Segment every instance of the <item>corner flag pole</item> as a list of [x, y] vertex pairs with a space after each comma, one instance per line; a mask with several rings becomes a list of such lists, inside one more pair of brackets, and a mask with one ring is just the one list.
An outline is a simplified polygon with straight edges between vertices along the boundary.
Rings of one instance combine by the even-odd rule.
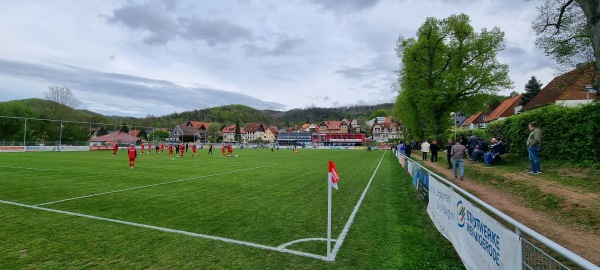
[[328, 171], [328, 208], [327, 229], [327, 258], [330, 259], [331, 245], [331, 222], [332, 202], [332, 173]]

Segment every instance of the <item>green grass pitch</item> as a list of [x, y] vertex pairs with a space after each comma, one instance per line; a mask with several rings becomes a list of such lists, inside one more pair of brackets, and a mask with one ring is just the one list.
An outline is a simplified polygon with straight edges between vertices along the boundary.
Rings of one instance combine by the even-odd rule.
[[[273, 152], [269, 149], [235, 149], [235, 157], [221, 157], [219, 152], [209, 156], [206, 149], [199, 149], [200, 156], [191, 157], [191, 150], [182, 158], [170, 158], [167, 153], [138, 155], [135, 169], [130, 171], [125, 150], [113, 156], [111, 151], [78, 152], [0, 153], [0, 269], [41, 269], [89, 268], [130, 269], [148, 268], [169, 269], [391, 269], [461, 269], [462, 265], [450, 245], [433, 227], [407, 176], [391, 153], [382, 151], [299, 149], [298, 153], [283, 149]], [[322, 260], [326, 255], [327, 195], [327, 160], [335, 161], [340, 177], [339, 190], [333, 190], [332, 239], [338, 238], [371, 179], [371, 183], [334, 261]]]

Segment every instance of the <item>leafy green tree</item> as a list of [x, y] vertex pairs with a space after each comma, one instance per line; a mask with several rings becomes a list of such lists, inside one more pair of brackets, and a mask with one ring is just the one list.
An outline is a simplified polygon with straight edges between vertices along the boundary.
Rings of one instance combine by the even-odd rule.
[[520, 105], [525, 106], [533, 97], [539, 93], [543, 84], [537, 80], [536, 76], [532, 76], [531, 78], [525, 86], [525, 92], [522, 96], [520, 101]]
[[543, 4], [538, 7], [538, 16], [532, 21], [532, 27], [537, 34], [536, 45], [544, 50], [546, 54], [551, 56], [560, 64], [572, 68], [578, 63], [586, 62], [595, 62], [596, 69], [595, 74], [591, 79], [594, 84], [594, 88], [598, 89], [600, 82], [597, 78], [599, 78], [600, 68], [600, 19], [600, 3], [596, 0], [544, 0]]
[[152, 139], [156, 141], [163, 141], [170, 136], [169, 132], [164, 131], [159, 129], [155, 129], [155, 130], [151, 132], [147, 135], [148, 139]]
[[106, 127], [102, 127], [96, 132], [96, 136], [100, 136], [107, 135], [109, 132], [104, 128]]
[[148, 135], [146, 131], [144, 131], [146, 130], [142, 128], [139, 133], [137, 137], [140, 138], [147, 138], [147, 134]]
[[129, 133], [129, 128], [126, 123], [123, 123], [120, 128], [119, 131], [122, 132]]
[[386, 110], [380, 109], [379, 109], [375, 111], [371, 114], [371, 119], [378, 117], [388, 117], [389, 115], [389, 114]]
[[493, 93], [513, 86], [508, 76], [508, 65], [497, 62], [496, 55], [504, 49], [503, 38], [505, 34], [496, 27], [491, 30], [483, 29], [479, 32], [475, 32], [471, 25], [469, 17], [464, 14], [450, 16], [445, 19], [427, 18], [424, 24], [419, 28], [416, 38], [399, 38], [396, 46], [397, 55], [402, 59], [399, 74], [400, 85], [401, 89], [397, 99], [397, 105], [395, 109], [404, 126], [408, 128], [408, 133], [419, 138], [426, 136], [434, 136], [438, 141], [442, 133], [451, 126], [449, 115], [454, 111], [462, 111], [472, 103], [474, 97], [483, 93]]

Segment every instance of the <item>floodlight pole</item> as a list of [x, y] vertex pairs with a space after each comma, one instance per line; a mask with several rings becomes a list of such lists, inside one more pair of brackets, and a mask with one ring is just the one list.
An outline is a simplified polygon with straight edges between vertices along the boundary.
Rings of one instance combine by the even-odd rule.
[[24, 127], [24, 132], [23, 151], [25, 151], [26, 146], [26, 142], [27, 126], [27, 118], [25, 118]]
[[58, 151], [60, 151], [61, 150], [62, 138], [63, 123], [61, 120], [60, 124], [60, 128], [59, 139]]

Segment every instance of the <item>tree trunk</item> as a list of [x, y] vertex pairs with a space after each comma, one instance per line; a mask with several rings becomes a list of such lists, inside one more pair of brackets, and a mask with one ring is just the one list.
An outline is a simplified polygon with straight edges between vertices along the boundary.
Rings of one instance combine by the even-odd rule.
[[591, 36], [592, 43], [595, 59], [596, 75], [594, 85], [594, 89], [600, 89], [600, 80], [598, 80], [600, 72], [600, 5], [598, 0], [575, 0], [579, 5], [582, 9], [587, 19], [588, 28]]

